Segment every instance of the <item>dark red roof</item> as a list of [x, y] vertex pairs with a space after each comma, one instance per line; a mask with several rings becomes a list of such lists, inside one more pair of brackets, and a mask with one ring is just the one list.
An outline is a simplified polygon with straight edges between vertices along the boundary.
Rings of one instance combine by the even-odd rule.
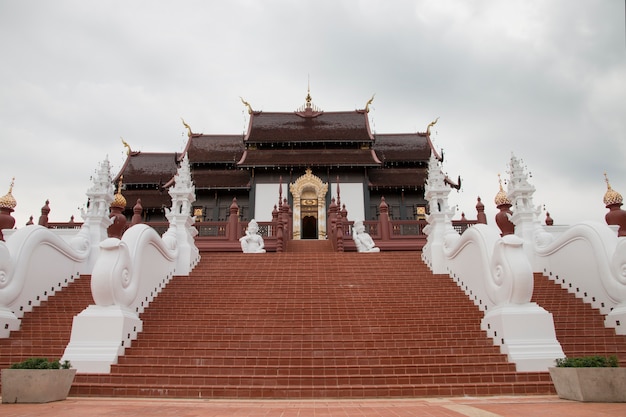
[[177, 153], [159, 153], [137, 152], [129, 156], [125, 165], [120, 173], [123, 175], [123, 183], [128, 184], [165, 184], [176, 174], [177, 168]]
[[243, 135], [198, 135], [191, 138], [188, 147], [188, 156], [191, 163], [201, 163], [205, 162], [212, 163], [235, 163], [240, 160], [244, 150]]
[[122, 193], [127, 202], [126, 208], [132, 209], [137, 202], [138, 197], [141, 199], [141, 204], [143, 208], [152, 208], [171, 207], [171, 198], [167, 191], [168, 190], [158, 190], [150, 189], [152, 190], [145, 189], [147, 190], [124, 190]]
[[351, 111], [349, 112], [321, 112], [309, 118], [297, 113], [261, 112], [251, 114], [249, 132], [245, 140], [250, 143], [269, 142], [327, 142], [331, 141], [356, 142], [370, 142], [372, 138], [369, 131], [366, 112]]
[[275, 149], [271, 150], [249, 150], [245, 152], [241, 162], [237, 165], [244, 167], [297, 166], [380, 166], [380, 162], [376, 158], [372, 150], [366, 149], [314, 149], [282, 150]]
[[195, 185], [196, 189], [248, 189], [250, 186], [250, 172], [246, 170], [239, 170], [235, 169], [231, 170], [221, 170], [195, 169], [192, 174], [192, 178]]
[[428, 161], [431, 153], [431, 149], [426, 135], [418, 133], [411, 133], [407, 134], [375, 134], [375, 142], [373, 147], [377, 154], [379, 159], [383, 162], [418, 161]]
[[386, 168], [384, 169], [372, 169], [368, 170], [368, 174], [371, 187], [423, 187], [425, 183], [428, 173], [427, 168]]

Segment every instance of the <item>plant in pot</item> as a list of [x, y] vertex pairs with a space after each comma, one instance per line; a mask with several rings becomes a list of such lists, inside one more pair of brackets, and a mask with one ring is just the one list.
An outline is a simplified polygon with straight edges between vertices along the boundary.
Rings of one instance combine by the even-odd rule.
[[549, 368], [550, 375], [559, 397], [565, 399], [589, 402], [626, 402], [626, 368], [619, 368], [617, 356], [606, 357], [602, 356], [588, 356], [584, 357], [556, 359], [556, 367]]
[[72, 369], [69, 361], [60, 362], [59, 360], [50, 361], [45, 358], [30, 358], [22, 362], [13, 364], [10, 368], [2, 370], [2, 403], [43, 403], [62, 400], [66, 399], [70, 389], [77, 369]]

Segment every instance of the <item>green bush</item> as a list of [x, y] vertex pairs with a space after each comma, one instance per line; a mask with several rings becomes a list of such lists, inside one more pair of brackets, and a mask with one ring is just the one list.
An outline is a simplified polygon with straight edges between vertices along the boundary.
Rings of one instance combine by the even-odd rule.
[[618, 367], [618, 360], [617, 356], [613, 355], [608, 357], [600, 356], [592, 356], [569, 358], [556, 359], [556, 366], [559, 367]]
[[58, 360], [50, 361], [46, 358], [29, 358], [24, 361], [19, 363], [15, 363], [11, 365], [11, 369], [71, 369], [71, 363], [67, 360], [62, 363]]

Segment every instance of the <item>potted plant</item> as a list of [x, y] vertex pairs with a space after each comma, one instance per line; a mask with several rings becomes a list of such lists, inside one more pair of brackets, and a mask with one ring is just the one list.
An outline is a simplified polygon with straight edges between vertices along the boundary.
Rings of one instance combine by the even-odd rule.
[[589, 402], [626, 402], [626, 368], [619, 368], [617, 356], [606, 357], [602, 356], [589, 356], [585, 357], [556, 359], [556, 367], [549, 368], [550, 375], [559, 397], [565, 399]]
[[31, 358], [22, 362], [13, 364], [10, 369], [3, 369], [1, 374], [2, 382], [2, 403], [42, 403], [66, 399], [70, 389], [77, 369], [72, 369], [69, 361], [60, 362], [59, 360], [50, 361], [45, 358]]

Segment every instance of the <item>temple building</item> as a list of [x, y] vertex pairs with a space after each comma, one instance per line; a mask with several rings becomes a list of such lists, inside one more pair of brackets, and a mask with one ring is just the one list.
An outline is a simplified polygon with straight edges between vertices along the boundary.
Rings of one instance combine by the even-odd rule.
[[[127, 159], [114, 180], [123, 179], [128, 206], [125, 212], [130, 219], [134, 203], [141, 198], [145, 221], [164, 220], [164, 207], [171, 207], [167, 188], [171, 185], [179, 163], [184, 154], [188, 154], [196, 190], [193, 213], [197, 221], [223, 221], [227, 219], [232, 201], [236, 197], [240, 220], [270, 221], [280, 195], [286, 198], [293, 212], [293, 239], [323, 239], [326, 235], [326, 214], [339, 184], [341, 201], [352, 220], [375, 220], [382, 196], [388, 205], [391, 218], [398, 220], [411, 220], [424, 218], [427, 208], [424, 191], [429, 159], [432, 154], [441, 160], [430, 139], [431, 123], [425, 132], [384, 134], [372, 133], [368, 117], [371, 98], [363, 109], [347, 111], [323, 111], [314, 104], [309, 91], [303, 105], [294, 111], [284, 112], [258, 111], [242, 99], [250, 116], [246, 134], [218, 135], [196, 133], [183, 121], [188, 131], [188, 141], [182, 153], [155, 153], [135, 151], [127, 144]], [[460, 178], [458, 182], [448, 181], [451, 186], [460, 188]]]

